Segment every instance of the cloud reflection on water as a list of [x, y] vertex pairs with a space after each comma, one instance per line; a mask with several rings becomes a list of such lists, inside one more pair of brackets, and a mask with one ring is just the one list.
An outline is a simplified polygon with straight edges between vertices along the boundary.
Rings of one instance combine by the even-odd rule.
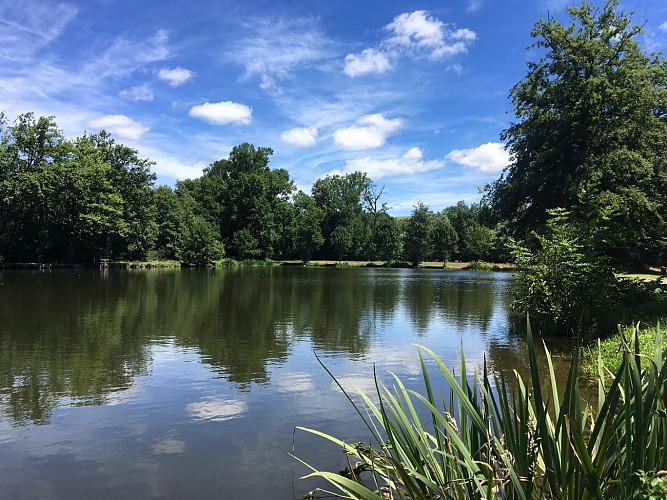
[[201, 402], [191, 403], [186, 406], [187, 411], [194, 420], [201, 420], [214, 421], [219, 422], [242, 417], [247, 413], [248, 409], [247, 403], [241, 400], [229, 399], [222, 397], [210, 397]]

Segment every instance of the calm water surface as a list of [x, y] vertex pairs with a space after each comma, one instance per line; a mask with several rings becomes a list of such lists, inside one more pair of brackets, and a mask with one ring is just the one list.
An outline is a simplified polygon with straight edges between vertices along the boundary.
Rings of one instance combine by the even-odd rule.
[[[40, 271], [0, 271], [0, 498], [227, 498], [288, 499], [302, 496], [316, 484], [295, 480], [306, 471], [287, 455], [293, 445], [293, 428], [297, 425], [319, 428], [349, 441], [369, 439], [351, 407], [315, 358], [315, 352], [346, 388], [373, 389], [373, 365], [383, 381], [391, 370], [404, 378], [409, 385], [419, 385], [419, 366], [415, 343], [428, 345], [451, 366], [456, 364], [462, 344], [468, 360], [481, 366], [485, 353], [491, 365], [511, 368], [524, 365], [523, 342], [509, 334], [507, 304], [508, 274], [413, 270], [297, 268], [242, 268], [217, 270], [102, 271], [90, 270]], [[297, 433], [294, 443], [296, 454], [323, 468], [341, 470], [345, 457], [321, 440]]]

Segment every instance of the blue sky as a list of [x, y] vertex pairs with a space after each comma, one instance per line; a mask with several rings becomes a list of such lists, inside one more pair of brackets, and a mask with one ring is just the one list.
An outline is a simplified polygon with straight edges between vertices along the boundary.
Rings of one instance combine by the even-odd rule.
[[[508, 159], [498, 136], [512, 119], [508, 89], [525, 75], [525, 63], [538, 55], [527, 49], [534, 21], [549, 14], [566, 20], [563, 0], [350, 1], [346, 0], [224, 1], [162, 0], [158, 1], [98, 0], [77, 1], [23, 0], [0, 2], [0, 107], [11, 119], [24, 112], [53, 116], [68, 138], [105, 129], [152, 161], [160, 184], [173, 185], [177, 179], [197, 177], [210, 162], [227, 157], [232, 146], [245, 142], [273, 148], [272, 166], [286, 168], [297, 185], [308, 193], [313, 182], [324, 175], [362, 170], [385, 190], [383, 197], [394, 215], [408, 214], [419, 199], [437, 211], [460, 200], [479, 201], [478, 187], [497, 178]], [[667, 50], [667, 2], [634, 0], [622, 2], [622, 9], [635, 11], [635, 20], [646, 27], [641, 44], [650, 51]]]

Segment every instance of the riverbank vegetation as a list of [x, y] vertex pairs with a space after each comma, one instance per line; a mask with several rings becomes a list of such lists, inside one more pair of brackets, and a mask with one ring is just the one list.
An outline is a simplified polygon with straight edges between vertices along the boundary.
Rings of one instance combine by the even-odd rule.
[[[427, 348], [418, 346], [423, 387], [421, 392], [410, 389], [397, 376], [390, 387], [376, 381], [377, 394], [360, 393], [362, 403], [358, 406], [350, 395], [345, 394], [367, 426], [372, 441], [349, 443], [315, 429], [297, 428], [333, 442], [347, 454], [348, 467], [340, 474], [326, 472], [304, 463], [312, 472], [305, 477], [319, 477], [331, 485], [311, 492], [309, 498], [385, 499], [390, 498], [511, 498], [515, 499], [554, 498], [568, 499], [591, 498], [603, 499], [662, 498], [667, 494], [667, 445], [667, 421], [663, 403], [667, 395], [667, 368], [659, 327], [655, 331], [655, 348], [643, 363], [637, 347], [637, 332], [622, 346], [620, 363], [611, 371], [600, 358], [594, 375], [597, 392], [591, 403], [583, 404], [578, 376], [579, 357], [575, 351], [566, 381], [557, 378], [547, 350], [547, 367], [538, 366], [532, 335], [528, 326], [529, 379], [525, 380], [517, 372], [509, 379], [502, 374], [494, 376], [485, 367], [469, 367], [462, 352], [458, 376]], [[446, 386], [443, 394], [436, 388]]]

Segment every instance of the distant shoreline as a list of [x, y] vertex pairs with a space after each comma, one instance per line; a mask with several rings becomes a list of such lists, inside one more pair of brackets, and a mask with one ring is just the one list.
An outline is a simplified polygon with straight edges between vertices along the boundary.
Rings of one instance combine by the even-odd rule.
[[[389, 264], [381, 261], [351, 261], [317, 260], [310, 261], [305, 264], [301, 261], [257, 261], [253, 260], [243, 261], [237, 261], [230, 259], [214, 262], [210, 267], [228, 267], [245, 266], [256, 267], [265, 266], [288, 267], [313, 267], [360, 268], [364, 267], [381, 268], [416, 268], [412, 265], [404, 262], [394, 262]], [[512, 269], [512, 264], [503, 263], [471, 262], [447, 262], [444, 267], [442, 262], [421, 262], [417, 268], [422, 269], [467, 270], [502, 271], [508, 271]], [[49, 269], [97, 269], [101, 267], [100, 263], [18, 263], [0, 262], [0, 269], [44, 270]], [[179, 262], [171, 260], [157, 261], [119, 261], [109, 263], [108, 268], [113, 269], [156, 269], [190, 267], [184, 266]]]

